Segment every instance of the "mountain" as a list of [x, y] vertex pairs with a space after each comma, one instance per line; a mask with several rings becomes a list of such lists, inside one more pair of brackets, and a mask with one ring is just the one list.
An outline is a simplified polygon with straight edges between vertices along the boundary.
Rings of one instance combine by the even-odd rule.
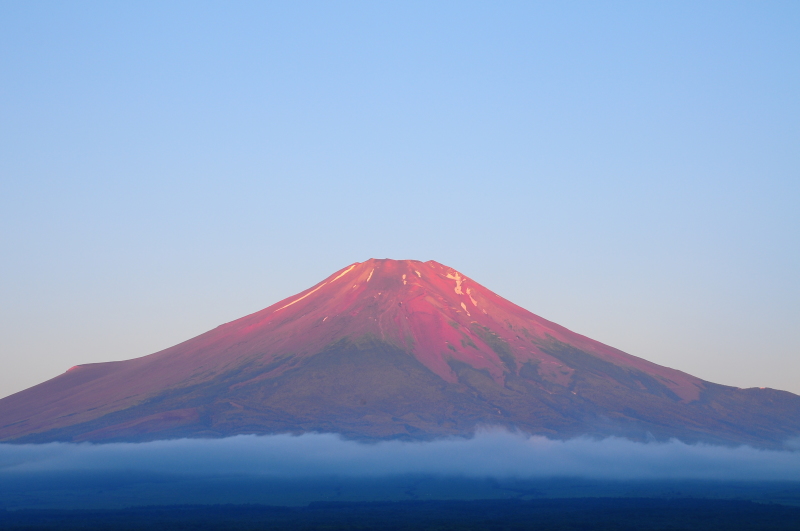
[[0, 400], [0, 441], [20, 443], [58, 441], [139, 441], [183, 437], [219, 437], [240, 434], [335, 432], [354, 439], [426, 439], [451, 435], [469, 435], [480, 426], [502, 426], [556, 438], [618, 435], [638, 440], [679, 438], [685, 441], [777, 447], [800, 434], [800, 396], [772, 389], [743, 389], [715, 384], [638, 358], [580, 335], [537, 316], [499, 296], [453, 269], [433, 261], [371, 260], [350, 265], [307, 290], [253, 314], [221, 326], [161, 352], [126, 361], [80, 365], [55, 378]]

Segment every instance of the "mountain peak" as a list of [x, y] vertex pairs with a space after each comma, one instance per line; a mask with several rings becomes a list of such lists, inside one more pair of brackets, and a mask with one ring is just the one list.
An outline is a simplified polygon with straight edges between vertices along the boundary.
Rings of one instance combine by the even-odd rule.
[[564, 362], [545, 352], [541, 345], [556, 342], [575, 344], [606, 361], [646, 371], [656, 376], [673, 392], [687, 402], [697, 399], [701, 387], [700, 380], [680, 372], [653, 364], [593, 341], [537, 316], [497, 295], [452, 267], [433, 261], [371, 259], [346, 266], [306, 291], [277, 303], [257, 313], [228, 324], [249, 331], [258, 326], [273, 332], [283, 327], [288, 331], [310, 328], [301, 335], [289, 333], [280, 350], [315, 352], [336, 337], [370, 335], [399, 347], [415, 356], [423, 365], [448, 382], [458, 381], [451, 362], [462, 362], [478, 370], [486, 371], [498, 384], [504, 384], [507, 375], [517, 374], [526, 363], [532, 363], [545, 381], [567, 385], [572, 371]]

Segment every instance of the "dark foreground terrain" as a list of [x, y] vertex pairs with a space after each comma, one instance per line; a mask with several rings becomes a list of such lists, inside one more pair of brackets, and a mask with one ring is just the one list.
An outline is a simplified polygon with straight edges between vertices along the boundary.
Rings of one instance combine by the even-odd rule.
[[282, 529], [313, 530], [421, 529], [442, 530], [672, 530], [800, 530], [800, 482], [665, 480], [614, 481], [573, 478], [506, 479], [421, 476], [365, 478], [328, 477], [284, 479], [254, 476], [189, 476], [138, 473], [28, 472], [0, 474], [0, 530], [231, 530]]
[[189, 476], [141, 473], [30, 473], [0, 474], [0, 511], [41, 510], [119, 510], [131, 507], [180, 506], [258, 506], [305, 507], [316, 502], [345, 503], [447, 501], [534, 501], [561, 499], [611, 498], [618, 499], [701, 499], [755, 502], [762, 506], [775, 504], [800, 508], [800, 482], [772, 481], [628, 480], [623, 481], [564, 478], [515, 479], [420, 476], [416, 475], [369, 478], [324, 477], [283, 479], [268, 477], [224, 475], [218, 476]]
[[254, 505], [183, 506], [146, 507], [112, 510], [27, 510], [0, 512], [0, 530], [93, 530], [108, 529], [131, 530], [149, 529], [180, 530], [186, 529], [207, 530], [362, 530], [375, 529], [408, 530], [515, 530], [519, 529], [554, 530], [761, 530], [800, 530], [800, 507], [732, 500], [612, 498], [572, 498], [574, 499], [520, 500], [366, 502], [357, 503], [316, 502], [304, 507], [281, 507]]

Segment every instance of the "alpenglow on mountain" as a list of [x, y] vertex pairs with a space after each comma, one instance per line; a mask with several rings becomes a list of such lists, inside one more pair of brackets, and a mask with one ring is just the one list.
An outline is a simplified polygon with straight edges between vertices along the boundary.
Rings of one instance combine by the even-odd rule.
[[306, 291], [165, 350], [132, 360], [80, 365], [55, 378], [0, 400], [0, 441], [18, 443], [60, 441], [139, 441], [186, 437], [219, 437], [243, 434], [334, 432], [353, 439], [430, 439], [443, 436], [469, 435], [481, 427], [500, 426], [555, 438], [582, 436], [622, 436], [637, 440], [678, 438], [685, 441], [777, 447], [800, 434], [800, 395], [769, 389], [741, 389], [712, 383], [638, 358], [580, 335], [537, 316], [499, 296], [455, 270], [433, 261], [373, 259], [344, 268]]

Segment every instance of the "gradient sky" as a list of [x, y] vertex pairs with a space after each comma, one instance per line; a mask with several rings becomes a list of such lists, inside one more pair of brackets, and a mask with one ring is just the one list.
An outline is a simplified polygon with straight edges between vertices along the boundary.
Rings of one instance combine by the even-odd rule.
[[436, 259], [547, 319], [646, 359], [716, 382], [743, 387], [763, 386], [800, 391], [800, 2], [467, 3], [223, 2], [1, 2], [0, 14], [0, 397], [60, 374], [74, 364], [132, 358], [160, 350], [305, 289], [341, 267], [373, 257]]

